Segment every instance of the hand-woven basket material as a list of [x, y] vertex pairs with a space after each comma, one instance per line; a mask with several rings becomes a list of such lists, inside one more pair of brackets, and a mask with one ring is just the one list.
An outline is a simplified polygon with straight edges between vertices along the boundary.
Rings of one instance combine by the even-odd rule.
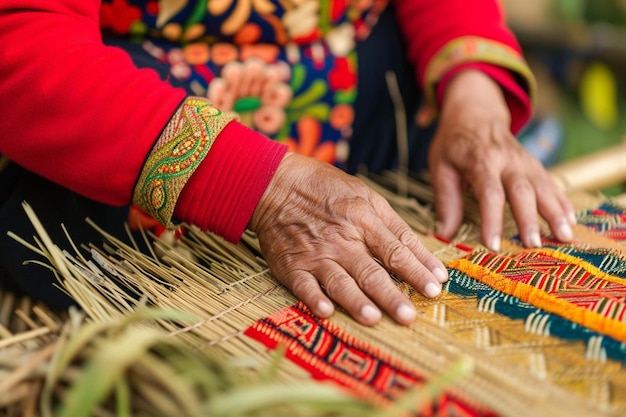
[[[290, 347], [277, 375], [282, 382], [291, 385], [314, 378], [334, 382], [355, 394], [375, 402], [393, 401], [413, 384], [422, 384], [459, 358], [470, 357], [475, 363], [472, 374], [453, 383], [425, 415], [462, 415], [535, 416], [617, 416], [626, 415], [626, 375], [622, 334], [607, 334], [603, 325], [593, 328], [562, 315], [517, 294], [508, 294], [453, 266], [460, 258], [482, 267], [491, 265], [481, 255], [497, 256], [501, 264], [513, 265], [511, 259], [523, 260], [520, 275], [501, 276], [511, 281], [534, 274], [542, 277], [533, 288], [556, 297], [566, 282], [571, 286], [577, 272], [593, 283], [583, 303], [579, 297], [560, 299], [622, 325], [619, 308], [601, 309], [595, 289], [600, 288], [616, 307], [625, 302], [620, 288], [624, 258], [619, 205], [588, 193], [573, 195], [581, 224], [575, 228], [577, 243], [569, 246], [556, 245], [544, 226], [542, 238], [547, 249], [569, 256], [566, 261], [554, 258], [554, 265], [542, 265], [538, 273], [530, 261], [546, 253], [521, 249], [510, 213], [506, 219], [502, 254], [492, 254], [479, 244], [475, 203], [468, 201], [467, 222], [453, 242], [432, 235], [434, 223], [431, 207], [432, 193], [429, 188], [411, 181], [403, 185], [423, 203], [384, 190], [378, 183], [373, 183], [421, 237], [425, 246], [445, 262], [451, 262], [451, 279], [443, 294], [434, 300], [426, 299], [400, 280], [396, 283], [415, 305], [419, 314], [412, 326], [399, 326], [386, 317], [376, 328], [361, 326], [340, 310], [328, 320], [315, 319], [292, 295], [273, 279], [261, 257], [255, 236], [247, 235], [238, 247], [193, 228], [174, 246], [156, 238], [148, 254], [137, 250], [135, 245], [114, 238], [101, 230], [107, 242], [102, 248], [83, 241], [82, 255], [93, 260], [90, 267], [78, 255], [61, 255], [71, 274], [60, 277], [60, 283], [78, 302], [92, 320], [123, 316], [144, 302], [168, 309], [185, 310], [200, 319], [186, 324], [160, 320], [157, 324], [193, 347], [216, 347], [230, 357], [253, 359], [250, 372], [256, 372], [271, 361], [270, 350], [285, 342]], [[28, 349], [45, 344], [44, 337], [54, 337], [53, 325], [58, 325], [64, 318], [42, 319], [29, 311], [17, 315], [17, 307], [12, 314], [4, 314], [4, 321], [22, 322], [20, 330], [2, 331], [0, 342], [14, 349]], [[120, 284], [132, 286], [144, 298], [139, 301], [117, 288]], [[16, 335], [43, 328], [45, 335], [28, 334], [25, 345], [15, 341]], [[393, 174], [377, 182], [395, 182]], [[581, 259], [584, 264], [566, 262], [572, 259]], [[592, 276], [595, 271], [603, 271], [602, 277]], [[64, 242], [54, 242], [68, 248]]]

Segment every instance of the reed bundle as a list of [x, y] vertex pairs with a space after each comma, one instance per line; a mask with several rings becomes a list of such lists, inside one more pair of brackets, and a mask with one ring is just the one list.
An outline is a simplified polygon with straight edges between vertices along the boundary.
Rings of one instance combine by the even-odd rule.
[[[299, 369], [283, 360], [279, 354], [268, 355], [261, 349], [249, 349], [250, 340], [241, 337], [242, 331], [252, 323], [280, 307], [293, 304], [295, 300], [273, 279], [259, 253], [258, 243], [252, 234], [245, 235], [243, 245], [235, 246], [191, 227], [181, 242], [169, 242], [142, 231], [140, 243], [129, 230], [129, 244], [117, 239], [88, 220], [107, 240], [101, 248], [91, 244], [76, 245], [66, 231], [72, 252], [60, 249], [50, 238], [30, 206], [23, 206], [37, 233], [33, 244], [16, 235], [11, 236], [48, 260], [39, 264], [57, 275], [58, 283], [81, 307], [59, 317], [37, 305], [26, 315], [21, 308], [16, 313], [29, 328], [14, 334], [0, 325], [0, 405], [3, 415], [42, 416], [209, 416], [334, 416], [398, 416], [413, 412], [436, 396], [449, 383], [470, 372], [472, 361], [462, 358], [428, 384], [406, 395], [404, 400], [384, 409], [355, 397], [333, 385], [314, 383]], [[14, 304], [2, 303], [7, 309]]]
[[[90, 243], [75, 244], [66, 230], [68, 251], [53, 243], [28, 205], [24, 207], [37, 232], [32, 243], [16, 235], [12, 236], [45, 259], [40, 266], [51, 269], [58, 277], [58, 285], [80, 304], [82, 312], [56, 316], [39, 308], [21, 314], [21, 330], [0, 329], [0, 403], [9, 415], [50, 415], [51, 411], [72, 415], [305, 415], [406, 415], [446, 386], [470, 402], [481, 403], [502, 416], [562, 416], [593, 415], [598, 408], [571, 392], [588, 387], [561, 374], [556, 381], [546, 379], [544, 366], [558, 362], [561, 367], [614, 376], [610, 383], [623, 379], [623, 373], [608, 365], [580, 363], [580, 347], [541, 336], [524, 333], [523, 324], [476, 311], [476, 301], [445, 293], [439, 300], [427, 302], [403, 283], [398, 284], [420, 310], [416, 323], [408, 328], [394, 325], [387, 317], [374, 329], [360, 326], [339, 310], [332, 319], [345, 330], [410, 363], [432, 382], [411, 392], [389, 409], [361, 401], [331, 386], [311, 382], [310, 376], [300, 367], [276, 355], [269, 355], [263, 346], [242, 334], [251, 324], [298, 301], [272, 277], [262, 257], [254, 234], [247, 233], [238, 246], [189, 226], [181, 240], [160, 239], [148, 232], [130, 233], [123, 241], [88, 221], [105, 238], [101, 246]], [[476, 203], [468, 197], [466, 223], [450, 243], [433, 238], [432, 191], [425, 185], [390, 172], [374, 181], [361, 177], [380, 192], [421, 237], [424, 245], [445, 262], [467, 254], [457, 243], [479, 247]], [[522, 339], [516, 348], [476, 345], [476, 340], [486, 340], [480, 331], [488, 329], [503, 338]], [[591, 392], [595, 401], [611, 416], [612, 399], [599, 390]], [[602, 199], [586, 193], [576, 200], [580, 206], [589, 207]], [[504, 223], [508, 237], [516, 231], [510, 214]], [[400, 197], [394, 189], [399, 182], [412, 197]], [[530, 370], [511, 362], [524, 361], [532, 359]], [[591, 382], [606, 383], [599, 377]]]

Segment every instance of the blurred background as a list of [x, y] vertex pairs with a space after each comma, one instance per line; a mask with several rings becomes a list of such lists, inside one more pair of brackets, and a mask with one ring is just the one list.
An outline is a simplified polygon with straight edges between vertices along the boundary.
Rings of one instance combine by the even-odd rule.
[[[537, 106], [534, 119], [520, 135], [520, 139], [529, 151], [539, 158], [547, 167], [608, 148], [622, 142], [626, 136], [626, 0], [501, 0], [511, 28], [515, 33], [537, 78], [539, 88]], [[609, 194], [624, 192], [623, 185], [604, 190]]]

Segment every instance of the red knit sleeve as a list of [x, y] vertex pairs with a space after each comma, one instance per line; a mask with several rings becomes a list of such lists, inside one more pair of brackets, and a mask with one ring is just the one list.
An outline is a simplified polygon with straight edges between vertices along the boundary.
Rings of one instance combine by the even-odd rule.
[[145, 159], [164, 126], [185, 96], [185, 92], [162, 82], [153, 70], [137, 70], [125, 51], [103, 45], [98, 24], [99, 2], [95, 0], [3, 0], [0, 5], [0, 100], [3, 104], [3, 113], [0, 119], [0, 152], [30, 170], [86, 196], [106, 203], [120, 205], [129, 203], [135, 182]]
[[[416, 68], [416, 76], [425, 93], [427, 105], [431, 107], [433, 117], [437, 110], [436, 88], [438, 83], [444, 79], [447, 73], [462, 65], [470, 63], [480, 63], [489, 64], [482, 68], [494, 68], [489, 75], [497, 81], [501, 82], [506, 79], [505, 93], [509, 94], [506, 103], [520, 105], [520, 100], [511, 101], [511, 94], [521, 93], [531, 98], [521, 100], [529, 106], [535, 93], [535, 80], [523, 57], [518, 42], [506, 25], [504, 12], [497, 0], [476, 0], [472, 1], [458, 0], [394, 0], [393, 4], [396, 15], [407, 44], [407, 51], [409, 58]], [[515, 120], [514, 124], [517, 128], [524, 123], [530, 113], [530, 108], [521, 110], [524, 116]], [[512, 87], [515, 91], [511, 91], [509, 81], [516, 83], [519, 88]], [[519, 114], [519, 109], [511, 109], [513, 114]], [[504, 68], [504, 72], [498, 71], [495, 67]], [[507, 71], [511, 77], [506, 76]]]
[[287, 149], [284, 145], [267, 139], [258, 133], [237, 122], [231, 122], [222, 131], [202, 164], [187, 183], [180, 196], [174, 214], [176, 218], [197, 225], [204, 230], [209, 230], [222, 236], [230, 241], [237, 242], [247, 226], [257, 203], [266, 189]]
[[[185, 92], [161, 80], [153, 69], [136, 69], [126, 52], [102, 44], [98, 21], [100, 1], [94, 0], [1, 0], [0, 5], [0, 99], [2, 110], [0, 117], [0, 152], [24, 167], [87, 197], [112, 205], [129, 204], [138, 178], [155, 144], [185, 98]], [[190, 178], [190, 189], [176, 207], [179, 220], [198, 223], [236, 239], [243, 229], [284, 153], [284, 149], [258, 134], [246, 133], [246, 152], [238, 153], [244, 146], [233, 141], [242, 134], [237, 122], [231, 122], [233, 126], [218, 136], [199, 170]], [[206, 192], [208, 182], [228, 187], [218, 192]], [[202, 204], [192, 198], [204, 192]], [[228, 205], [222, 201], [226, 195], [230, 199]]]
[[493, 0], [445, 0], [395, 0], [393, 4], [401, 29], [407, 42], [409, 56], [416, 66], [418, 79], [423, 83], [427, 64], [439, 50], [451, 40], [467, 36], [475, 36], [497, 41], [514, 49], [520, 51], [517, 41], [504, 22], [504, 16], [498, 2]]

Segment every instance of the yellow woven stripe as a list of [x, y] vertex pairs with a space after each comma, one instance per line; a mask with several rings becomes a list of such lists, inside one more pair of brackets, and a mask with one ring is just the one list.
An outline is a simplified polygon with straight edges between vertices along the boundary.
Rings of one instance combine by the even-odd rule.
[[185, 185], [208, 153], [215, 139], [228, 123], [237, 118], [237, 114], [229, 112], [224, 113], [212, 105], [207, 99], [198, 97], [188, 97], [174, 115], [160, 136], [150, 154], [143, 168], [133, 194], [133, 204], [143, 208], [165, 226], [174, 227], [171, 221], [177, 200]]
[[493, 288], [506, 294], [514, 296], [525, 302], [529, 303], [548, 312], [556, 314], [580, 325], [622, 341], [626, 341], [626, 324], [606, 317], [600, 314], [572, 304], [551, 294], [530, 285], [508, 279], [484, 267], [477, 265], [466, 259], [457, 259], [448, 263], [448, 267], [458, 270], [475, 279], [488, 285]]
[[438, 112], [438, 108], [435, 91], [437, 83], [449, 70], [463, 63], [476, 62], [482, 62], [496, 65], [510, 70], [518, 74], [526, 81], [530, 97], [534, 102], [536, 95], [536, 81], [524, 58], [514, 49], [509, 46], [493, 40], [474, 36], [467, 36], [452, 40], [443, 46], [430, 60], [425, 70], [424, 83], [424, 91], [427, 105], [431, 110], [433, 119]]
[[626, 279], [610, 275], [593, 265], [581, 259], [556, 250], [545, 248], [540, 249], [533, 249], [533, 252], [541, 253], [556, 259], [564, 261], [569, 264], [573, 264], [579, 266], [596, 277], [603, 280], [608, 281], [622, 285], [626, 285]]

